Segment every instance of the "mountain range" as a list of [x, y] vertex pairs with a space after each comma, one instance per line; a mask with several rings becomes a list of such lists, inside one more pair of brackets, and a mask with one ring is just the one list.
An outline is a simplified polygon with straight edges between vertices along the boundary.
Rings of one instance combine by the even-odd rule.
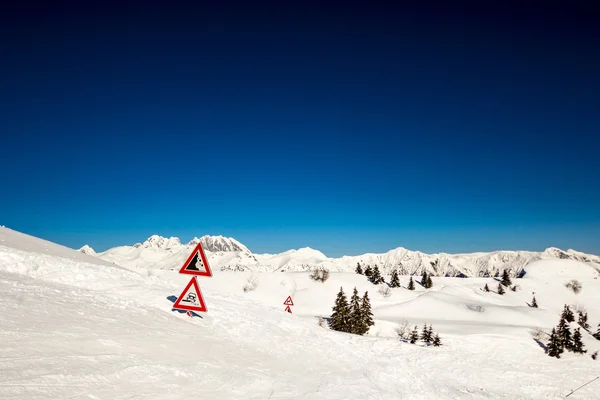
[[600, 256], [587, 254], [570, 249], [565, 251], [555, 247], [551, 247], [542, 252], [524, 251], [500, 251], [456, 254], [441, 253], [428, 254], [399, 247], [382, 254], [370, 253], [357, 256], [345, 256], [337, 258], [331, 258], [319, 251], [306, 247], [277, 254], [254, 254], [244, 245], [233, 238], [206, 235], [183, 244], [178, 237], [167, 238], [157, 235], [152, 235], [146, 241], [129, 246], [119, 246], [97, 253], [89, 246], [83, 246], [79, 251], [102, 259], [124, 267], [131, 268], [178, 270], [199, 241], [202, 245], [212, 270], [217, 271], [246, 271], [261, 272], [284, 271], [308, 271], [320, 266], [334, 272], [353, 272], [359, 263], [364, 269], [368, 264], [372, 267], [377, 266], [383, 274], [389, 274], [396, 269], [400, 275], [420, 275], [425, 271], [434, 276], [461, 277], [483, 277], [498, 276], [506, 269], [513, 276], [522, 275], [526, 265], [542, 259], [567, 259], [583, 262], [600, 270]]

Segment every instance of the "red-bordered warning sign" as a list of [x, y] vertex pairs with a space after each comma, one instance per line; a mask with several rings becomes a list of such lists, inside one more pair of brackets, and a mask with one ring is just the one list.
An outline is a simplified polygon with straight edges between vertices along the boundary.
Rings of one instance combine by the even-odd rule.
[[286, 311], [290, 313], [292, 313], [290, 306], [288, 305], [285, 310]]
[[288, 296], [284, 303], [283, 303], [284, 305], [293, 306], [294, 304], [292, 299], [291, 296]]
[[187, 274], [199, 276], [205, 276], [212, 277], [212, 273], [200, 242], [199, 242], [181, 268], [179, 273], [183, 274]]
[[179, 297], [175, 302], [173, 308], [178, 309], [191, 311], [208, 312], [200, 289], [198, 285], [196, 276], [192, 278]]

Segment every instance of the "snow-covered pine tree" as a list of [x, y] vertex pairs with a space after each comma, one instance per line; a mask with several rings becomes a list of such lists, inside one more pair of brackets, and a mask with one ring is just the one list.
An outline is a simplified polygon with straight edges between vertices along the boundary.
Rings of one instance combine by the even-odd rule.
[[531, 307], [536, 308], [538, 308], [538, 306], [535, 296], [533, 296], [532, 303], [531, 302]]
[[509, 287], [512, 283], [512, 282], [509, 275], [507, 270], [505, 269], [503, 272], [501, 283], [504, 286]]
[[396, 270], [393, 270], [391, 276], [390, 285], [392, 288], [396, 288], [400, 287], [400, 283], [398, 274]]
[[565, 304], [564, 307], [562, 315], [562, 319], [563, 318], [568, 322], [574, 322], [575, 318], [574, 319], [574, 315], [569, 306]]
[[433, 339], [433, 346], [437, 347], [441, 346], [441, 340], [438, 334], [436, 333]]
[[431, 276], [429, 273], [427, 276], [426, 284], [426, 288], [431, 288], [433, 285], [432, 281]]
[[416, 342], [419, 338], [418, 329], [416, 325], [412, 331], [411, 330], [410, 337], [410, 343], [412, 344], [416, 343]]
[[349, 316], [349, 305], [345, 294], [342, 287], [340, 287], [340, 291], [338, 293], [330, 320], [330, 325], [331, 329], [338, 331], [345, 332], [349, 332], [349, 326], [348, 322]]
[[410, 278], [408, 286], [407, 285], [408, 290], [415, 290], [414, 282], [412, 276], [410, 276]]
[[592, 335], [592, 336], [598, 340], [600, 340], [600, 325], [599, 323], [597, 332]]
[[573, 341], [572, 336], [569, 325], [565, 318], [561, 317], [559, 324], [557, 328], [557, 333], [561, 342], [561, 345], [567, 350], [571, 351], [573, 347]]
[[364, 331], [362, 313], [360, 299], [357, 288], [355, 286], [353, 292], [349, 305], [349, 317], [348, 321], [349, 325], [349, 332], [360, 335]]
[[427, 327], [427, 324], [424, 324], [421, 334], [421, 335], [420, 339], [424, 342], [428, 344], [430, 344], [432, 339], [431, 337], [430, 328]]
[[485, 292], [490, 292], [490, 290], [487, 283], [486, 283], [483, 289]]
[[578, 324], [585, 330], [589, 332], [590, 326], [588, 322], [587, 321], [588, 317], [587, 316], [587, 312], [585, 312], [579, 311], [578, 316]]
[[373, 272], [371, 266], [369, 265], [368, 264], [364, 271], [364, 275], [368, 278], [370, 279], [372, 272]]
[[559, 336], [556, 331], [556, 328], [553, 328], [550, 337], [549, 341], [547, 344], [547, 354], [552, 357], [560, 358], [560, 355], [564, 352], [560, 337]]
[[385, 282], [383, 277], [381, 275], [379, 269], [377, 265], [376, 264], [370, 277], [371, 284], [372, 283], [376, 285], [377, 285]]
[[362, 268], [360, 264], [361, 263], [357, 263], [357, 267], [356, 267], [355, 271], [357, 274], [361, 274], [362, 276], [363, 272]]
[[584, 345], [582, 342], [582, 336], [580, 330], [580, 328], [577, 328], [574, 333], [573, 335], [573, 339], [572, 350], [573, 352], [582, 354], [587, 352], [588, 351], [584, 349]]
[[374, 325], [373, 316], [371, 309], [370, 301], [368, 295], [368, 291], [366, 291], [363, 296], [361, 304], [362, 326], [362, 331], [361, 335], [366, 333], [369, 331], [370, 327]]
[[503, 287], [501, 283], [498, 286], [498, 294], [503, 295], [505, 292]]
[[430, 324], [427, 332], [428, 338], [430, 342], [432, 342], [434, 338], [434, 334], [433, 332], [432, 325]]

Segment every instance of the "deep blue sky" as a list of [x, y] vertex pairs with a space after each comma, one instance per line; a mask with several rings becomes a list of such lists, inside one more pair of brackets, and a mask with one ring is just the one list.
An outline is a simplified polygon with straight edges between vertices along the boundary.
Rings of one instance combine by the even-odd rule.
[[187, 239], [206, 234], [233, 236], [256, 252], [277, 252], [309, 245], [331, 256], [381, 252], [400, 246], [427, 252], [463, 252], [508, 249], [542, 250], [550, 245], [600, 254], [600, 34], [593, 8], [559, 3], [483, 2], [480, 6], [415, 2], [419, 6], [369, 1], [364, 3], [295, 1], [231, 3], [219, 2], [106, 3], [81, 4], [20, 2], [0, 8], [0, 124], [1, 140], [0, 225], [77, 248], [87, 242], [97, 250], [142, 241], [153, 233]]

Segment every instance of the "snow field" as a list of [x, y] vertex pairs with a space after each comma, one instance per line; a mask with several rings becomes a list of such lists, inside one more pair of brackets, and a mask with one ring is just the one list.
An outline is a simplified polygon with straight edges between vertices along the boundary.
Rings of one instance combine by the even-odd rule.
[[[558, 399], [599, 374], [600, 361], [592, 361], [588, 354], [600, 348], [600, 342], [583, 333], [588, 355], [565, 353], [560, 360], [548, 357], [529, 334], [536, 327], [549, 331], [557, 323], [564, 304], [585, 304], [593, 330], [600, 321], [600, 287], [596, 271], [584, 264], [562, 260], [533, 264], [523, 279], [514, 280], [522, 289], [502, 295], [480, 291], [486, 282], [495, 291], [494, 279], [433, 278], [434, 287], [426, 291], [417, 283], [415, 291], [394, 288], [386, 299], [365, 277], [351, 273], [332, 273], [327, 283], [314, 282], [303, 272], [248, 273], [214, 272], [214, 278], [197, 278], [209, 310], [196, 319], [171, 310], [170, 296], [178, 296], [192, 276], [138, 267], [134, 272], [87, 256], [34, 238], [4, 232], [0, 246], [0, 399], [187, 399], [194, 398], [227, 399]], [[349, 298], [355, 285], [361, 295], [368, 289], [376, 324], [365, 337], [336, 332], [317, 326], [317, 316], [328, 316], [341, 285]], [[426, 347], [399, 342], [394, 331], [402, 319], [421, 328], [423, 322], [431, 323], [442, 339], [442, 348]], [[591, 383], [568, 399], [592, 399], [599, 389]], [[580, 279], [584, 288], [577, 296], [564, 286], [564, 280]], [[244, 292], [242, 288], [253, 274], [259, 280], [255, 290]], [[293, 314], [285, 313], [283, 302], [289, 294], [294, 298]], [[540, 309], [526, 306], [534, 290]], [[409, 277], [401, 276], [401, 283], [405, 288]]]

